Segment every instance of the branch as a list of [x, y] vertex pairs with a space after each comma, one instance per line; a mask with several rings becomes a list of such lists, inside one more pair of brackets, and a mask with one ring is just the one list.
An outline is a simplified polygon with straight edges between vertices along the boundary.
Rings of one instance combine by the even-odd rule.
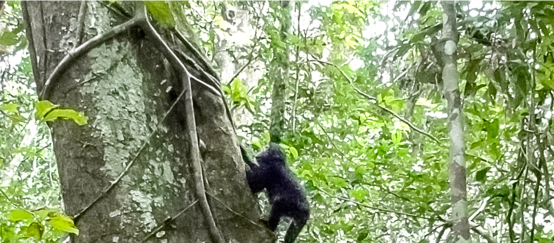
[[70, 51], [55, 68], [48, 78], [45, 83], [42, 91], [39, 96], [39, 100], [46, 100], [49, 98], [50, 92], [53, 86], [61, 77], [68, 67], [74, 63], [76, 59], [92, 49], [96, 47], [110, 39], [122, 33], [132, 27], [138, 25], [139, 20], [135, 17], [119, 25], [114, 27], [106, 32], [91, 39], [84, 43], [78, 47]]
[[17, 208], [21, 207], [21, 205], [18, 205], [11, 200], [5, 193], [4, 191], [0, 189], [0, 194], [2, 194], [12, 206], [13, 206]]
[[250, 223], [254, 225], [264, 229], [272, 233], [274, 233], [273, 232], [263, 225], [261, 225], [247, 218], [241, 214], [235, 211], [228, 206], [218, 198], [211, 194], [212, 193], [207, 192], [207, 194], [218, 202], [222, 205], [228, 210], [232, 213], [244, 219]]
[[203, 54], [199, 51], [178, 31], [173, 27], [174, 28], [170, 28], [171, 31], [175, 33], [177, 37], [193, 54], [210, 73], [213, 77], [214, 77], [219, 81], [220, 79], [217, 73], [213, 68], [211, 64], [207, 61]]
[[[217, 95], [221, 97], [223, 103], [226, 110], [227, 116], [235, 133], [236, 133], [236, 128], [232, 116], [231, 112], [225, 99], [225, 96], [221, 88], [221, 84], [217, 77], [218, 76], [213, 76], [203, 70], [201, 66], [197, 64], [193, 59], [188, 56], [183, 52], [179, 50], [175, 53], [180, 55], [184, 59], [192, 64], [198, 71], [202, 72], [207, 79], [211, 81], [212, 86], [211, 86], [197, 78], [191, 75], [194, 80], [200, 83], [205, 86]], [[207, 66], [208, 64], [206, 60], [202, 59]], [[215, 72], [211, 66], [210, 67], [211, 72]], [[182, 37], [184, 42], [189, 42]], [[197, 55], [202, 56], [199, 52]], [[191, 51], [196, 51], [196, 48]]]
[[491, 198], [492, 197], [487, 197], [482, 203], [478, 210], [475, 211], [468, 219], [469, 221], [473, 221], [473, 219], [479, 215], [486, 207], [488, 203], [488, 202]]
[[489, 234], [483, 229], [475, 224], [471, 223], [470, 222], [470, 226], [471, 230], [472, 230], [483, 237], [488, 243], [497, 243], [497, 241]]
[[169, 223], [173, 221], [198, 202], [198, 200], [196, 200], [193, 202], [188, 206], [183, 209], [175, 215], [172, 217], [167, 218], [162, 224], [157, 227], [141, 241], [141, 243], [145, 242], [150, 238], [160, 231], [162, 229]]
[[438, 237], [436, 238], [436, 242], [439, 243], [440, 241], [440, 240], [447, 229], [451, 227], [451, 223], [449, 226], [449, 224], [445, 224], [444, 226], [439, 233]]
[[327, 137], [329, 141], [332, 145], [339, 153], [340, 154], [344, 157], [346, 157], [346, 156], [343, 151], [338, 148], [333, 141], [333, 140], [326, 131], [320, 123], [316, 119], [316, 122], [321, 129], [322, 129], [324, 133]]
[[227, 83], [227, 85], [231, 85], [235, 78], [237, 78], [240, 73], [253, 61], [257, 59], [260, 56], [258, 55], [255, 57], [252, 56], [254, 50], [253, 48], [249, 56], [251, 57], [248, 62], [241, 67], [233, 76]]
[[[299, 49], [300, 45], [297, 44], [296, 47], [295, 59], [296, 67], [295, 87], [292, 111], [292, 125], [293, 133], [297, 132], [296, 131], [296, 113], [298, 96], [299, 82], [300, 84], [299, 76], [300, 72], [299, 57]], [[300, 39], [300, 35], [301, 31], [300, 29], [301, 17], [301, 9], [302, 3], [298, 1], [297, 6], [298, 11], [297, 28], [297, 35]]]
[[[431, 134], [420, 129], [407, 120], [388, 108], [380, 105], [376, 103], [372, 103], [375, 105], [379, 108], [392, 115], [407, 125], [412, 129], [430, 138], [436, 142], [439, 143], [441, 142]], [[352, 86], [357, 93], [372, 101], [377, 102], [377, 99], [363, 92], [354, 85], [352, 81], [345, 72], [340, 69], [341, 68], [336, 65], [328, 62], [322, 61], [310, 54], [314, 60], [322, 64], [329, 65], [335, 67], [347, 80]]]
[[185, 120], [187, 131], [190, 143], [191, 160], [196, 192], [200, 206], [209, 229], [211, 238], [217, 243], [226, 243], [221, 233], [216, 224], [207, 200], [206, 191], [204, 185], [204, 179], [202, 173], [202, 168], [195, 121], [192, 94], [191, 84], [190, 82], [191, 76], [185, 66], [167, 44], [161, 37], [149, 22], [146, 10], [142, 2], [136, 2], [136, 9], [135, 18], [140, 19], [139, 24], [145, 32], [152, 37], [163, 54], [177, 71], [180, 73], [183, 85], [183, 91], [186, 95], [184, 100], [185, 106], [185, 111], [186, 115]]
[[360, 206], [384, 212], [393, 213], [399, 215], [407, 216], [416, 218], [420, 218], [430, 220], [432, 219], [427, 217], [413, 214], [405, 213], [398, 211], [390, 209], [385, 209], [372, 206], [368, 205], [364, 203], [354, 201], [351, 199], [332, 195], [317, 187], [318, 191], [319, 191], [324, 193], [331, 197], [341, 200], [350, 202]]
[[81, 43], [82, 39], [82, 35], [84, 26], [85, 16], [84, 16], [87, 9], [87, 4], [85, 0], [81, 0], [81, 3], [78, 15], [78, 24], [76, 32], [76, 41], [75, 46], [79, 46]]

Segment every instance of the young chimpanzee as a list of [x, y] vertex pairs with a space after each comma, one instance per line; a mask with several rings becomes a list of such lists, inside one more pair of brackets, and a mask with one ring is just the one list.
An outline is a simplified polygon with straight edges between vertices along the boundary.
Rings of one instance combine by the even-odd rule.
[[249, 165], [250, 169], [246, 173], [248, 182], [253, 194], [261, 191], [265, 188], [267, 191], [271, 208], [268, 226], [270, 230], [275, 231], [281, 217], [291, 217], [292, 221], [285, 235], [285, 243], [293, 243], [309, 218], [309, 204], [304, 189], [294, 174], [287, 166], [285, 160], [285, 155], [277, 143], [270, 143], [269, 147], [267, 150], [256, 156], [257, 165], [248, 155], [241, 145], [241, 150], [244, 161]]

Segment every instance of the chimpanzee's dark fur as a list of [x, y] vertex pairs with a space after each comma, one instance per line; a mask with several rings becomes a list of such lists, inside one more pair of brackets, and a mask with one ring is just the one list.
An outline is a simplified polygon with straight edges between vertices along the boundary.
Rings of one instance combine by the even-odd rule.
[[245, 150], [241, 147], [243, 158], [250, 168], [246, 173], [248, 182], [252, 192], [256, 193], [260, 192], [265, 188], [267, 191], [271, 208], [270, 217], [267, 223], [270, 230], [275, 231], [281, 217], [289, 217], [293, 219], [285, 236], [285, 243], [293, 243], [309, 218], [309, 206], [304, 188], [300, 184], [298, 180], [291, 170], [287, 166], [285, 160], [285, 156], [278, 144], [274, 143], [270, 143], [269, 148], [257, 156], [256, 155], [257, 164], [247, 155]]

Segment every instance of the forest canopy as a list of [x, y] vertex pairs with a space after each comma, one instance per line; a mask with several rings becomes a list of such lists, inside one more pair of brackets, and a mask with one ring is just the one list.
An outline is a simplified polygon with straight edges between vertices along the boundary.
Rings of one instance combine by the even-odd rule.
[[[15, 1], [0, 1], [0, 242], [63, 242], [69, 238], [98, 234], [108, 229], [90, 223], [92, 211], [108, 218], [124, 216], [138, 226], [132, 240], [122, 238], [122, 242], [153, 242], [174, 236], [172, 231], [182, 231], [189, 237], [196, 228], [182, 229], [187, 213], [207, 216], [197, 227], [207, 229], [198, 239], [213, 239], [214, 226], [227, 239], [241, 230], [263, 234], [268, 230], [256, 226], [256, 214], [269, 215], [270, 207], [263, 196], [244, 197], [236, 192], [250, 194], [238, 145], [249, 146], [248, 153], [260, 153], [277, 136], [287, 164], [305, 188], [310, 206], [310, 218], [295, 242], [554, 242], [554, 212], [551, 168], [554, 169], [554, 142], [552, 116], [554, 109], [554, 4], [544, 1], [309, 1], [146, 1], [147, 20], [137, 18], [138, 6], [126, 1], [86, 1], [45, 6], [41, 21], [61, 22], [58, 29], [43, 28], [45, 43], [58, 43], [37, 50], [37, 17], [27, 15], [41, 5]], [[95, 211], [95, 203], [125, 197], [124, 189], [134, 185], [143, 190], [128, 189], [129, 201], [141, 215], [120, 211]], [[97, 190], [80, 198], [67, 198], [89, 189], [72, 187], [68, 175], [80, 172], [98, 181]], [[71, 170], [69, 159], [86, 161]], [[180, 107], [180, 97], [189, 95], [194, 105], [185, 102]], [[282, 239], [287, 226], [280, 226], [276, 238]], [[189, 116], [195, 113], [195, 130], [190, 129]], [[198, 152], [198, 167], [187, 156]], [[179, 196], [180, 204], [165, 197], [173, 193]], [[182, 214], [161, 215], [168, 208]], [[204, 207], [211, 207], [213, 226]], [[118, 232], [126, 230], [110, 224], [110, 230]], [[187, 76], [191, 86], [187, 87], [180, 78]], [[228, 226], [235, 216], [239, 226]], [[184, 184], [184, 191], [170, 191]]]

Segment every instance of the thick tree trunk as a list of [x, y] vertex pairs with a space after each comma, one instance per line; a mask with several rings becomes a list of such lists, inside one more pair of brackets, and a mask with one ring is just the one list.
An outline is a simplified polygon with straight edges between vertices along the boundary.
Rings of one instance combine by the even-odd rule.
[[[73, 242], [142, 242], [150, 233], [158, 231], [147, 240], [155, 243], [162, 239], [166, 242], [212, 242], [208, 229], [194, 192], [195, 183], [190, 166], [189, 144], [183, 121], [185, 116], [182, 109], [175, 110], [160, 124], [175, 98], [165, 91], [179, 83], [164, 64], [164, 57], [149, 36], [143, 37], [138, 29], [131, 29], [91, 50], [86, 54], [76, 59], [58, 80], [53, 80], [52, 92], [48, 99], [56, 104], [84, 112], [89, 118], [87, 126], [79, 126], [72, 122], [59, 120], [51, 123], [52, 138], [60, 175], [65, 210], [68, 215], [78, 215], [75, 221], [81, 233], [73, 238]], [[259, 210], [246, 182], [244, 165], [240, 156], [236, 138], [221, 98], [193, 81], [193, 92], [198, 137], [206, 145], [202, 150], [203, 169], [209, 204], [218, 226], [227, 242], [270, 242], [273, 236], [258, 222]], [[80, 2], [22, 2], [27, 23], [27, 34], [38, 94], [44, 87], [45, 81], [65, 55], [78, 43]], [[84, 16], [83, 42], [107, 31], [126, 20], [114, 18], [108, 10], [97, 2], [86, 2]], [[107, 188], [115, 181], [115, 186], [106, 192]], [[198, 75], [198, 70], [189, 70]], [[167, 218], [175, 218], [167, 223]]]

